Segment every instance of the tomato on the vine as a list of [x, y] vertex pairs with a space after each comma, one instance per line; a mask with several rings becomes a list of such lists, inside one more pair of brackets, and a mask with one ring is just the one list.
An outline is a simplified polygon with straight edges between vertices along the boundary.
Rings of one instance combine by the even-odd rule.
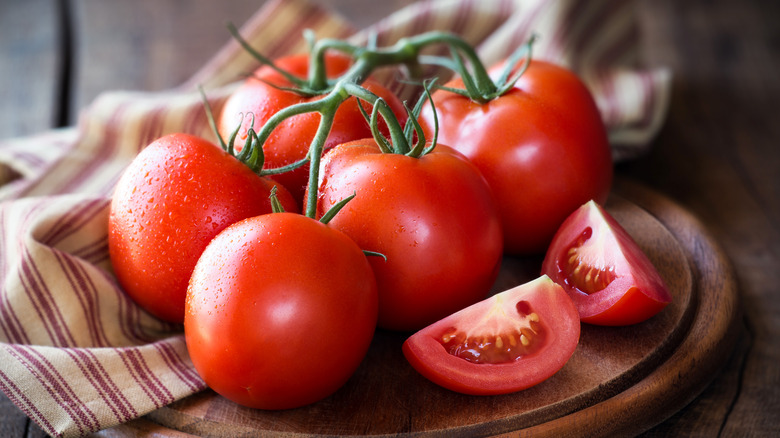
[[[591, 198], [604, 203], [610, 189], [613, 173], [611, 153], [604, 124], [591, 94], [577, 76], [568, 70], [550, 63], [533, 60], [511, 90], [483, 104], [464, 96], [442, 89], [432, 93], [440, 129], [438, 135], [439, 141], [461, 151], [481, 170], [495, 194], [501, 215], [505, 239], [505, 252], [513, 254], [542, 254], [558, 227], [571, 212]], [[429, 104], [423, 108], [420, 120], [429, 137], [434, 125], [433, 112]], [[451, 88], [464, 88], [462, 80], [458, 78], [444, 85]], [[491, 68], [491, 76], [498, 76], [503, 66]]]
[[[292, 85], [288, 79], [269, 66], [261, 66], [228, 98], [221, 110], [218, 122], [220, 135], [228, 139], [240, 124], [239, 138], [245, 138], [250, 125], [258, 132], [265, 122], [280, 110], [296, 104], [321, 99], [320, 95], [310, 97], [289, 90]], [[272, 169], [292, 164], [304, 158], [307, 154], [318, 127], [321, 117], [316, 111], [291, 117], [283, 121], [272, 133], [264, 145], [266, 167]], [[338, 144], [371, 136], [371, 132], [359, 108], [357, 99], [351, 97], [339, 106], [329, 135], [323, 146], [325, 150]], [[271, 176], [287, 188], [300, 205], [308, 178], [308, 164], [295, 170]], [[369, 78], [363, 82], [362, 86], [385, 100], [400, 120], [405, 120], [406, 113], [400, 100], [388, 89]], [[302, 54], [284, 57], [274, 62], [277, 67], [304, 79], [309, 71], [309, 55]], [[350, 57], [329, 51], [324, 58], [327, 77], [336, 77], [347, 71], [352, 61]], [[370, 113], [371, 107], [364, 102], [364, 108]]]
[[409, 363], [422, 375], [438, 385], [457, 392], [475, 395], [505, 394], [522, 390], [544, 381], [559, 371], [573, 354], [579, 341], [580, 323], [576, 309], [563, 289], [545, 276], [500, 293], [455, 313], [419, 331], [406, 340], [402, 348]]
[[374, 333], [377, 315], [377, 290], [372, 270], [361, 249], [344, 234], [316, 220], [294, 213], [273, 213], [243, 220], [225, 229], [209, 244], [195, 267], [187, 295], [184, 325], [187, 346], [195, 368], [210, 388], [227, 398], [247, 407], [266, 409], [284, 409], [298, 407], [321, 400], [338, 390], [356, 370], [366, 353]]
[[489, 187], [477, 169], [461, 154], [439, 143], [433, 151], [419, 157], [382, 152], [374, 139], [364, 139], [336, 146], [324, 155], [321, 166], [317, 213], [319, 217], [341, 200], [356, 194], [332, 220], [330, 225], [345, 232], [363, 249], [381, 253], [384, 257], [371, 257], [370, 261], [376, 275], [379, 291], [379, 326], [387, 329], [402, 330], [415, 330], [482, 299], [487, 295], [496, 277], [502, 257], [502, 240], [500, 224]]
[[286, 209], [297, 211], [297, 205], [285, 189], [267, 178], [259, 177], [249, 167], [209, 141], [186, 134], [170, 134], [154, 141], [137, 155], [124, 172], [117, 184], [112, 198], [108, 228], [109, 252], [114, 270], [119, 282], [132, 299], [152, 314], [167, 321], [181, 323], [184, 317], [184, 302], [189, 278], [199, 256], [211, 239], [227, 226], [239, 220], [271, 211], [269, 196], [273, 186], [277, 186], [279, 199]]
[[583, 322], [600, 325], [615, 326], [629, 325], [641, 322], [660, 312], [672, 299], [664, 281], [650, 260], [629, 234], [613, 217], [594, 201], [588, 201], [568, 217], [554, 237], [543, 263], [542, 272], [563, 286], [575, 304]]

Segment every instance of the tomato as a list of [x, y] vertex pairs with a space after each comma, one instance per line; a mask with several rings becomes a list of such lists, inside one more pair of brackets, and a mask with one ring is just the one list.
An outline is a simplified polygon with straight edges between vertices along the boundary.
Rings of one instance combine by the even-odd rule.
[[179, 323], [183, 322], [185, 297], [189, 278], [199, 256], [210, 240], [220, 231], [232, 223], [242, 219], [271, 211], [269, 196], [272, 187], [278, 185], [278, 197], [284, 206], [292, 211], [298, 207], [285, 189], [266, 178], [259, 177], [246, 166], [217, 146], [203, 139], [185, 134], [172, 134], [156, 140], [141, 151], [126, 169], [117, 184], [112, 198], [108, 228], [109, 251], [114, 271], [120, 284], [133, 300], [152, 314], [164, 320]]
[[[446, 90], [437, 90], [432, 96], [439, 120], [439, 141], [460, 150], [482, 171], [494, 192], [499, 206], [505, 237], [505, 252], [512, 254], [542, 254], [559, 226], [571, 212], [592, 198], [604, 203], [610, 189], [613, 173], [611, 153], [605, 128], [592, 96], [576, 75], [565, 69], [543, 61], [533, 61], [513, 88], [504, 95], [482, 104]], [[433, 114], [430, 105], [425, 105], [419, 119], [428, 136], [433, 131]], [[445, 86], [463, 89], [462, 80], [456, 79]], [[491, 69], [491, 75], [498, 74], [500, 66]]]
[[653, 316], [663, 309], [672, 299], [667, 287], [657, 270], [638, 245], [619, 223], [594, 201], [590, 201], [579, 208], [564, 222], [554, 238], [543, 262], [542, 272], [564, 287], [577, 307], [583, 322], [600, 325], [619, 326], [639, 323]]
[[[322, 98], [321, 96], [307, 97], [278, 87], [291, 87], [290, 82], [271, 67], [261, 66], [230, 96], [221, 110], [218, 123], [219, 131], [224, 138], [229, 138], [241, 122], [240, 138], [245, 139], [252, 119], [248, 114], [253, 115], [255, 131], [259, 131], [263, 124], [277, 112], [289, 106]], [[293, 163], [305, 158], [320, 121], [320, 113], [312, 112], [291, 117], [280, 124], [273, 132], [264, 145], [266, 168], [272, 169]], [[371, 131], [359, 109], [356, 98], [351, 97], [338, 108], [329, 136], [324, 145], [324, 150], [344, 142], [371, 137]], [[300, 206], [308, 179], [308, 165], [291, 171], [271, 177], [289, 189]], [[362, 85], [386, 101], [401, 122], [406, 119], [406, 113], [400, 100], [390, 91], [371, 79], [367, 79]], [[308, 55], [293, 55], [274, 61], [278, 67], [303, 78], [308, 74]], [[328, 77], [336, 77], [346, 71], [351, 63], [350, 57], [330, 52], [324, 59]], [[367, 113], [372, 113], [369, 105], [364, 103]]]
[[403, 353], [411, 365], [426, 378], [443, 387], [457, 392], [474, 395], [491, 395], [511, 393], [531, 387], [547, 379], [559, 371], [573, 354], [579, 341], [580, 323], [576, 309], [562, 288], [543, 275], [535, 280], [502, 292], [444, 318], [412, 335], [403, 344]]
[[184, 325], [187, 347], [196, 370], [213, 391], [244, 406], [265, 409], [286, 409], [306, 405], [327, 397], [341, 387], [354, 372], [366, 354], [374, 333], [377, 315], [377, 289], [372, 271], [361, 249], [344, 234], [313, 219], [293, 213], [273, 213], [240, 221], [221, 232], [206, 249], [196, 266], [188, 290]]
[[375, 273], [379, 289], [379, 327], [395, 330], [416, 330], [485, 297], [494, 283], [502, 257], [502, 235], [496, 208], [487, 184], [476, 168], [461, 154], [443, 145], [437, 145], [434, 151], [417, 158], [391, 153], [382, 153], [373, 138], [339, 145], [324, 155], [321, 167], [317, 215], [321, 216], [340, 200], [356, 194], [332, 220], [330, 225], [346, 233], [363, 249], [381, 253], [387, 258], [371, 257], [370, 261]]

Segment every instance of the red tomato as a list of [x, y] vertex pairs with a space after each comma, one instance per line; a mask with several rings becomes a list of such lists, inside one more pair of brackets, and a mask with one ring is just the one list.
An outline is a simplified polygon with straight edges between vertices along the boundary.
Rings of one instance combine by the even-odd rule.
[[[110, 256], [117, 278], [124, 289], [140, 306], [161, 319], [181, 323], [184, 316], [184, 303], [188, 281], [198, 258], [210, 240], [225, 227], [239, 220], [271, 211], [269, 195], [274, 183], [269, 179], [259, 177], [246, 166], [217, 146], [203, 139], [184, 134], [173, 134], [158, 139], [141, 151], [128, 167], [118, 182], [113, 195], [108, 226], [108, 239]], [[294, 211], [298, 208], [289, 193], [278, 185], [278, 196], [285, 208]]]
[[[226, 140], [234, 132], [238, 124], [242, 123], [239, 138], [245, 139], [251, 122], [250, 113], [254, 116], [254, 128], [258, 132], [266, 121], [283, 108], [299, 103], [320, 99], [322, 96], [306, 97], [277, 87], [291, 87], [290, 82], [279, 73], [268, 66], [262, 66], [229, 97], [220, 113], [219, 131]], [[292, 117], [282, 122], [273, 132], [264, 145], [266, 168], [277, 168], [303, 159], [307, 154], [321, 118], [319, 113], [313, 112]], [[325, 150], [338, 144], [371, 136], [370, 128], [359, 110], [356, 99], [352, 96], [338, 108], [329, 136], [324, 145]], [[293, 171], [271, 177], [289, 189], [300, 206], [308, 179], [308, 165]], [[391, 92], [373, 80], [368, 79], [361, 85], [385, 100], [402, 123], [406, 118], [406, 113], [400, 100]], [[308, 74], [308, 55], [294, 55], [275, 61], [278, 67], [302, 78]], [[349, 57], [331, 52], [326, 57], [326, 69], [328, 77], [337, 77], [348, 69], [352, 61]], [[367, 113], [371, 113], [370, 105], [364, 103]]]
[[662, 278], [648, 258], [621, 225], [593, 200], [578, 208], [564, 223], [554, 238], [543, 263], [542, 272], [564, 287], [577, 307], [582, 321], [590, 324], [617, 326], [639, 323], [658, 313], [671, 301], [671, 296]]
[[344, 144], [332, 149], [322, 158], [317, 215], [322, 215], [339, 201], [355, 193], [355, 197], [331, 220], [330, 225], [345, 232], [363, 249], [381, 253], [387, 258], [371, 257], [370, 261], [376, 275], [379, 291], [379, 327], [397, 330], [416, 330], [485, 297], [493, 284], [502, 258], [502, 240], [499, 219], [487, 184], [476, 168], [462, 155], [443, 145], [437, 145], [435, 150], [419, 158], [381, 152], [373, 138]]
[[286, 409], [306, 405], [327, 397], [341, 387], [355, 371], [365, 355], [373, 336], [377, 315], [377, 290], [372, 271], [361, 249], [344, 234], [313, 219], [290, 213], [274, 213], [244, 220], [229, 227], [217, 236], [204, 252], [194, 271], [188, 291], [184, 324], [187, 347], [196, 370], [214, 391], [244, 406], [265, 409]]
[[[452, 92], [441, 90], [432, 93], [440, 128], [438, 140], [461, 151], [482, 171], [494, 192], [501, 214], [505, 240], [505, 252], [513, 254], [542, 254], [558, 227], [571, 212], [590, 199], [604, 202], [610, 189], [613, 173], [611, 151], [604, 126], [592, 96], [580, 80], [570, 71], [546, 62], [533, 61], [511, 91], [483, 105]], [[428, 136], [433, 131], [433, 113], [427, 104], [419, 118]], [[453, 88], [463, 88], [462, 80], [457, 79], [446, 85]], [[491, 74], [499, 71], [497, 66]]]
[[411, 365], [426, 378], [439, 385], [457, 392], [475, 395], [490, 395], [511, 393], [533, 386], [549, 378], [563, 367], [575, 351], [580, 336], [580, 323], [576, 309], [562, 288], [543, 275], [536, 280], [500, 293], [451, 315], [419, 331], [406, 340], [403, 346], [403, 353]]

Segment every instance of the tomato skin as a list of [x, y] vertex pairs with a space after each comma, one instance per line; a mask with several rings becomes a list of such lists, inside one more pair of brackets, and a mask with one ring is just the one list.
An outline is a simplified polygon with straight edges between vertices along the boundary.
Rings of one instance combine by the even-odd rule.
[[502, 240], [499, 219], [487, 184], [476, 168], [461, 154], [443, 145], [437, 145], [434, 151], [419, 158], [381, 152], [372, 138], [338, 145], [325, 154], [322, 161], [317, 214], [322, 215], [335, 203], [355, 193], [355, 197], [329, 223], [350, 236], [361, 248], [383, 254], [387, 258], [369, 257], [379, 286], [379, 327], [392, 330], [416, 330], [485, 297], [494, 283], [502, 257]]
[[[409, 363], [423, 376], [442, 387], [461, 393], [475, 395], [491, 395], [511, 393], [531, 387], [549, 378], [564, 366], [576, 349], [580, 334], [580, 324], [576, 308], [561, 287], [553, 282], [545, 275], [533, 281], [495, 295], [449, 316], [417, 332], [404, 342], [402, 350]], [[537, 346], [530, 341], [533, 346], [529, 352], [512, 360], [498, 363], [475, 363], [453, 355], [445, 347], [444, 340], [452, 330], [469, 333], [469, 338], [478, 339], [486, 337], [492, 340], [501, 337], [503, 346], [509, 345], [509, 334], [516, 333], [516, 326], [532, 326], [543, 336]], [[538, 318], [538, 323], [529, 323], [527, 315], [534, 312]], [[524, 303], [527, 309], [521, 311]]]
[[126, 169], [117, 184], [112, 198], [108, 228], [109, 252], [116, 276], [125, 291], [142, 307], [159, 318], [171, 322], [182, 323], [184, 316], [184, 302], [189, 278], [199, 256], [210, 240], [220, 231], [232, 223], [242, 219], [271, 211], [269, 195], [273, 186], [278, 186], [278, 196], [284, 207], [296, 212], [297, 206], [289, 193], [282, 187], [268, 179], [259, 177], [246, 166], [217, 146], [203, 139], [185, 134], [172, 134], [156, 140], [141, 151]]
[[[291, 86], [288, 80], [268, 66], [260, 66], [228, 99], [220, 112], [218, 129], [223, 138], [229, 138], [241, 122], [238, 139], [245, 139], [252, 119], [245, 115], [254, 115], [254, 128], [257, 132], [266, 121], [279, 111], [294, 104], [320, 99], [321, 96], [307, 97], [277, 88], [268, 83], [287, 88]], [[305, 157], [317, 130], [320, 120], [320, 113], [307, 113], [292, 117], [282, 122], [273, 132], [264, 145], [266, 168], [272, 169], [293, 163]], [[359, 110], [357, 100], [352, 96], [340, 106], [336, 112], [332, 129], [322, 149], [326, 150], [341, 143], [371, 136], [370, 127]], [[304, 192], [309, 177], [308, 164], [294, 171], [271, 176], [288, 189], [301, 206]], [[370, 91], [383, 98], [390, 106], [397, 118], [403, 123], [407, 117], [402, 103], [392, 92], [369, 78], [361, 84]], [[274, 62], [281, 68], [303, 79], [308, 73], [308, 55], [291, 55]], [[352, 62], [350, 57], [336, 53], [328, 53], [325, 58], [326, 74], [332, 78], [346, 72]], [[364, 103], [364, 108], [371, 114], [370, 105]]]
[[372, 271], [361, 249], [344, 234], [317, 221], [298, 214], [275, 213], [246, 219], [230, 226], [217, 236], [204, 252], [194, 271], [188, 291], [184, 324], [186, 343], [196, 369], [209, 386], [219, 394], [244, 406], [263, 409], [288, 409], [312, 403], [329, 396], [343, 385], [358, 367], [366, 353], [374, 333], [377, 314], [377, 290]]
[[[552, 242], [543, 263], [542, 272], [564, 287], [578, 309], [582, 322], [598, 325], [621, 326], [639, 323], [655, 315], [671, 302], [672, 298], [664, 281], [652, 263], [633, 239], [613, 217], [594, 201], [589, 201], [571, 214], [562, 225]], [[595, 287], [592, 280], [589, 284], [585, 279], [589, 272], [592, 279], [597, 271], [604, 280]], [[578, 272], [574, 272], [577, 266], [581, 266]]]
[[[460, 150], [481, 170], [491, 186], [499, 205], [504, 231], [506, 253], [519, 255], [542, 254], [561, 223], [571, 212], [590, 199], [604, 203], [611, 186], [613, 171], [611, 151], [604, 126], [592, 96], [577, 76], [565, 69], [543, 61], [533, 61], [512, 90], [498, 98], [483, 104], [444, 90], [435, 91], [432, 96], [439, 120], [439, 141]], [[426, 105], [419, 119], [427, 135], [433, 135], [433, 114], [430, 105]], [[462, 80], [456, 79], [446, 85], [455, 88], [463, 88]], [[495, 74], [500, 66], [491, 69], [491, 74]]]

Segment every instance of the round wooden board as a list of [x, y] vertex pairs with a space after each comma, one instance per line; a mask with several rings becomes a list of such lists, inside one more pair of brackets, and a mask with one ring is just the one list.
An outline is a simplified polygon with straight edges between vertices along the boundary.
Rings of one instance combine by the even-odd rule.
[[[733, 272], [721, 249], [693, 216], [667, 198], [629, 181], [618, 181], [606, 207], [637, 241], [668, 283], [674, 299], [660, 314], [643, 323], [631, 327], [612, 328], [583, 325], [579, 347], [564, 368], [547, 381], [524, 391], [502, 396], [477, 397], [461, 395], [436, 386], [416, 373], [403, 358], [400, 346], [409, 334], [378, 331], [367, 357], [351, 380], [333, 396], [307, 407], [283, 411], [263, 411], [244, 408], [208, 390], [149, 413], [145, 420], [185, 434], [231, 437], [249, 435], [307, 436], [312, 435], [373, 435], [482, 436], [506, 434], [544, 436], [608, 436], [637, 434], [659, 423], [689, 403], [710, 382], [735, 346], [740, 310]], [[506, 258], [494, 290], [499, 291], [538, 277], [541, 258]]]

